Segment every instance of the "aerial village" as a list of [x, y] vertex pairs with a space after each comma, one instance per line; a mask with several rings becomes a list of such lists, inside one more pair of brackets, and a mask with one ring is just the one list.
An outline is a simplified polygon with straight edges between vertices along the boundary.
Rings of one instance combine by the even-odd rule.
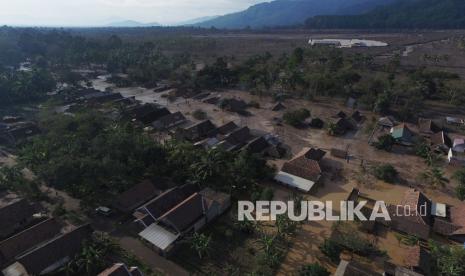
[[[46, 117], [61, 116], [63, 121], [50, 128], [51, 121], [35, 119], [13, 111], [0, 119], [0, 166], [13, 169], [17, 163], [32, 164], [19, 170], [4, 169], [0, 189], [0, 271], [6, 276], [33, 275], [183, 275], [244, 275], [260, 264], [267, 269], [250, 275], [305, 275], [305, 265], [318, 263], [333, 275], [383, 275], [408, 276], [429, 275], [437, 253], [434, 244], [465, 245], [465, 204], [460, 198], [456, 182], [465, 168], [465, 115], [463, 107], [414, 114], [419, 120], [403, 120], [395, 113], [380, 114], [367, 107], [358, 97], [332, 97], [298, 98], [283, 89], [271, 96], [234, 88], [193, 90], [180, 88], [176, 82], [164, 79], [150, 86], [120, 85], [129, 77], [125, 74], [112, 74], [100, 66], [93, 65], [85, 69], [74, 69], [86, 80], [71, 88], [62, 82], [35, 111]], [[376, 201], [384, 201], [392, 220], [339, 222], [333, 221], [307, 221], [296, 223], [283, 218], [265, 223], [236, 221], [238, 199], [291, 201], [313, 200], [333, 202], [337, 213], [339, 201], [367, 202], [362, 211], [369, 214]], [[75, 136], [96, 132], [110, 133], [118, 138], [99, 141], [93, 149], [102, 163], [112, 163], [112, 153], [120, 158], [120, 150], [129, 154], [125, 161], [134, 165], [134, 171], [151, 165], [154, 172], [122, 185], [107, 198], [106, 193], [113, 184], [98, 179], [98, 173], [109, 179], [125, 169], [115, 164], [110, 171], [91, 173], [101, 167], [97, 163], [87, 166], [62, 159], [55, 159], [53, 175], [46, 167], [35, 167], [66, 147], [66, 140], [72, 141]], [[250, 163], [233, 172], [239, 178], [233, 186], [203, 185], [204, 178], [226, 183], [228, 179], [214, 179], [219, 173], [215, 167], [220, 159], [216, 155], [236, 158], [221, 169], [232, 167], [246, 156], [254, 156], [270, 169], [270, 175], [253, 179], [254, 186], [249, 186], [245, 171], [251, 175], [259, 170]], [[90, 174], [101, 187], [94, 193], [83, 187], [59, 183], [60, 178], [78, 179], [74, 170], [77, 166], [81, 175]], [[185, 181], [184, 161], [201, 152], [208, 153], [195, 169], [194, 181]], [[134, 159], [128, 152], [140, 150], [126, 141], [126, 137], [137, 137], [145, 147], [154, 141], [167, 151], [152, 146]], [[154, 156], [163, 156], [162, 162], [172, 162], [177, 169], [169, 175], [161, 164], [153, 161]], [[333, 42], [313, 40], [309, 47], [327, 47]], [[399, 205], [408, 206], [409, 216], [396, 216]], [[97, 119], [100, 115], [112, 123], [104, 127]], [[100, 154], [99, 149], [113, 146], [114, 152]], [[83, 272], [97, 262], [100, 270]], [[84, 118], [88, 125], [79, 123], [83, 110], [88, 116]], [[48, 134], [50, 144], [37, 138]], [[78, 147], [77, 152], [84, 149], [70, 142], [69, 148]], [[60, 142], [50, 138], [64, 134]], [[156, 153], [144, 159], [146, 151]], [[82, 195], [92, 194], [92, 202]], [[33, 143], [35, 148], [27, 148], [27, 143]], [[43, 182], [46, 176], [53, 185]], [[172, 145], [174, 139], [183, 146]]]

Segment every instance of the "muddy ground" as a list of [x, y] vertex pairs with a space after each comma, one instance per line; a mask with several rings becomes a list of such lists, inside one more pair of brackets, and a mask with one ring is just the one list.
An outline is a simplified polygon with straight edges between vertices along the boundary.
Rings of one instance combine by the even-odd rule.
[[[272, 118], [281, 118], [285, 111], [276, 112], [270, 110], [274, 104], [271, 98], [256, 96], [244, 91], [232, 90], [211, 92], [211, 96], [242, 99], [246, 102], [260, 102], [260, 108], [249, 108], [250, 116], [243, 116], [222, 110], [214, 105], [191, 99], [178, 98], [174, 101], [170, 101], [163, 95], [170, 92], [155, 93], [148, 89], [137, 87], [131, 88], [113, 88], [115, 92], [119, 92], [127, 97], [133, 96], [138, 100], [145, 103], [157, 103], [167, 107], [171, 112], [180, 111], [192, 122], [197, 122], [191, 115], [194, 110], [200, 109], [206, 112], [210, 120], [219, 125], [232, 121], [242, 126], [247, 126], [258, 133], [274, 133], [289, 147], [290, 153], [288, 157], [297, 153], [304, 147], [317, 147], [328, 151], [332, 148], [348, 150], [350, 157], [350, 162], [332, 157], [328, 153], [323, 162], [325, 170], [321, 188], [311, 195], [304, 195], [307, 200], [332, 201], [337, 212], [339, 202], [346, 199], [351, 190], [356, 187], [363, 193], [371, 198], [394, 204], [400, 203], [404, 192], [410, 187], [420, 187], [432, 200], [453, 205], [460, 203], [455, 199], [452, 183], [442, 190], [434, 190], [418, 182], [418, 175], [428, 169], [424, 160], [414, 155], [400, 151], [393, 153], [377, 150], [368, 143], [371, 133], [372, 122], [378, 118], [374, 113], [362, 112], [365, 118], [364, 122], [358, 126], [358, 130], [349, 133], [342, 137], [328, 136], [326, 129], [299, 129], [286, 125], [278, 125]], [[303, 264], [318, 261], [326, 263], [330, 267], [335, 268], [321, 253], [317, 247], [331, 234], [331, 222], [306, 222], [292, 240], [292, 244], [277, 274], [286, 275], [293, 273]], [[332, 120], [333, 115], [342, 110], [350, 115], [354, 110], [345, 107], [344, 102], [328, 98], [319, 98], [312, 101], [290, 99], [283, 102], [288, 110], [303, 108], [309, 109], [313, 117], [318, 117], [327, 123]], [[391, 231], [373, 238], [381, 250], [386, 250], [390, 261], [399, 265], [403, 264], [406, 252], [406, 246], [400, 244]], [[377, 180], [368, 172], [361, 169], [362, 159], [365, 169], [378, 164], [390, 163], [399, 171], [400, 179], [397, 184], [390, 184]], [[275, 187], [275, 198], [286, 200], [292, 195], [293, 191], [273, 183], [263, 183]], [[111, 85], [101, 78], [93, 81], [95, 88], [103, 90]], [[380, 259], [369, 264], [381, 272], [384, 259]], [[438, 113], [432, 119], [443, 119], [445, 115], [455, 115], [455, 111], [448, 114], [446, 109]], [[268, 161], [279, 169], [285, 159]], [[454, 169], [447, 166], [444, 161], [445, 174], [450, 177]], [[410, 125], [412, 130], [416, 130], [416, 125]]]

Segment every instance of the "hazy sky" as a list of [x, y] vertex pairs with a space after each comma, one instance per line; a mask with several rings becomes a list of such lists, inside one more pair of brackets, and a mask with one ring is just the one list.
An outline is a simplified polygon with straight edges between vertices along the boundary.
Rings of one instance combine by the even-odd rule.
[[251, 5], [261, 2], [266, 2], [271, 0], [0, 0], [0, 24], [21, 25], [63, 25], [67, 26], [78, 25], [86, 25], [105, 24], [111, 22], [123, 20], [134, 20], [146, 23], [153, 22], [158, 22], [163, 24], [167, 24], [200, 17], [214, 15], [220, 15], [244, 9]]

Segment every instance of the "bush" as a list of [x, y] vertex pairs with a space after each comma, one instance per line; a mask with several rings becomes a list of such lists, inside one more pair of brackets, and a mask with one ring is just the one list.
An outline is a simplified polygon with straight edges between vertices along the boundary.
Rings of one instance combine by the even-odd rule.
[[274, 193], [273, 189], [269, 188], [266, 188], [262, 191], [260, 199], [262, 200], [269, 201], [273, 200], [274, 194]]
[[198, 110], [195, 110], [192, 114], [193, 117], [198, 120], [204, 120], [208, 117], [207, 116], [206, 112], [200, 109], [196, 109]]
[[377, 179], [382, 180], [389, 183], [394, 183], [396, 180], [398, 176], [398, 172], [397, 171], [392, 165], [388, 164], [384, 164], [384, 165], [377, 166], [374, 171], [374, 175]]
[[308, 109], [302, 108], [302, 109], [291, 111], [286, 112], [283, 116], [283, 119], [285, 123], [295, 127], [300, 127], [306, 119], [310, 117], [311, 115], [310, 111]]
[[461, 170], [455, 172], [453, 176], [453, 177], [458, 183], [457, 187], [456, 188], [456, 194], [459, 199], [463, 201], [464, 199], [465, 201], [465, 169], [461, 169]]
[[325, 239], [323, 244], [319, 246], [319, 248], [323, 254], [329, 258], [332, 262], [337, 263], [340, 261], [340, 253], [342, 252], [342, 248], [339, 244], [334, 241], [330, 239]]
[[317, 263], [313, 263], [311, 264], [305, 265], [300, 269], [299, 274], [301, 276], [329, 276], [330, 274], [330, 272], [324, 267]]
[[248, 106], [254, 108], [258, 109], [260, 108], [260, 104], [258, 102], [254, 101], [250, 101], [248, 104]]
[[374, 145], [376, 148], [380, 150], [391, 151], [394, 144], [395, 144], [395, 140], [391, 135], [387, 134], [379, 137], [378, 136], [378, 141], [374, 143]]

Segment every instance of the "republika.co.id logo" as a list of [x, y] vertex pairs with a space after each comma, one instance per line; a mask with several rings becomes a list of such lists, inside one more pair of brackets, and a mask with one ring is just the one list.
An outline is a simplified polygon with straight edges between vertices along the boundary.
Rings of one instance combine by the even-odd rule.
[[[252, 221], [275, 221], [278, 215], [287, 215], [290, 220], [295, 221], [320, 221], [324, 220], [331, 221], [374, 221], [378, 219], [387, 221], [391, 221], [391, 216], [421, 216], [426, 215], [426, 206], [417, 206], [413, 207], [409, 205], [398, 205], [394, 206], [395, 212], [390, 214], [385, 201], [376, 201], [371, 208], [364, 208], [368, 201], [361, 201], [357, 202], [351, 201], [341, 201], [339, 204], [339, 213], [334, 210], [332, 201], [301, 201], [299, 206], [293, 201], [284, 202], [282, 201], [256, 201], [255, 203], [250, 201], [238, 201], [238, 220], [241, 221], [247, 220]], [[366, 212], [361, 212], [363, 208]]]

